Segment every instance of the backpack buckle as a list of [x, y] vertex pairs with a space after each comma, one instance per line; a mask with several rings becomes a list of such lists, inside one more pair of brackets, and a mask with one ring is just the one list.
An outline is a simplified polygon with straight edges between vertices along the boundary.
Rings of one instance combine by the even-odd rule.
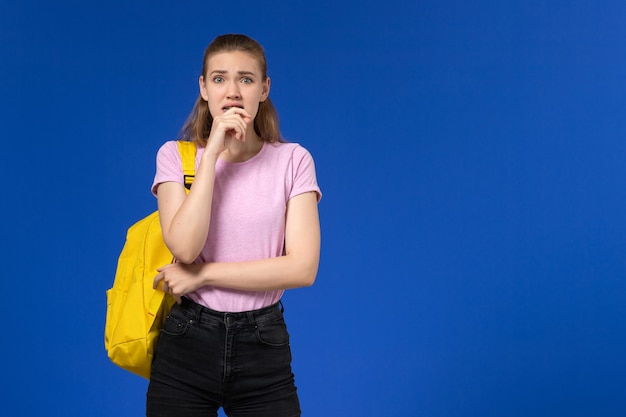
[[189, 191], [190, 189], [195, 177], [194, 175], [184, 175], [184, 185]]

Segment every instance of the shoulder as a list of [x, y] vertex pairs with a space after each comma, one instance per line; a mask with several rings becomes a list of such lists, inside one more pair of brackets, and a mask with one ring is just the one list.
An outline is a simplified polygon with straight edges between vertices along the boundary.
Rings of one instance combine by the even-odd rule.
[[177, 167], [181, 165], [181, 158], [180, 153], [178, 149], [178, 144], [176, 140], [172, 140], [164, 143], [159, 149], [157, 153], [157, 165], [162, 165], [173, 166]]
[[156, 196], [156, 192], [159, 184], [172, 181], [182, 183], [181, 167], [182, 162], [178, 148], [177, 141], [169, 141], [162, 144], [157, 153], [156, 160], [156, 171], [152, 187], [152, 193]]
[[175, 140], [171, 140], [162, 144], [159, 149], [157, 153], [158, 157], [160, 155], [169, 155], [173, 154], [178, 153], [178, 148], [177, 141]]
[[266, 145], [267, 153], [276, 157], [288, 159], [293, 160], [312, 159], [310, 152], [303, 146], [297, 143], [287, 142], [276, 142], [272, 143], [269, 143]]

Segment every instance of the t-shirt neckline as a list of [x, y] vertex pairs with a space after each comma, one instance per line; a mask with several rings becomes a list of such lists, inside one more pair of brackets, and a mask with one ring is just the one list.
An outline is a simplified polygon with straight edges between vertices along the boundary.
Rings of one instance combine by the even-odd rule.
[[251, 163], [260, 157], [265, 151], [266, 145], [266, 141], [263, 141], [261, 149], [254, 155], [250, 158], [244, 161], [237, 162], [233, 162], [225, 161], [224, 159], [218, 158], [217, 163], [222, 165], [229, 166], [240, 166], [245, 165]]

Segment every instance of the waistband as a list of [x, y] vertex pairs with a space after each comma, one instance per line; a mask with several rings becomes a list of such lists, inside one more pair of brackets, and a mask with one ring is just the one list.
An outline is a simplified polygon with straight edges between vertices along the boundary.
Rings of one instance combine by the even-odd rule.
[[220, 312], [201, 305], [183, 296], [182, 301], [180, 306], [187, 314], [192, 316], [196, 320], [201, 321], [209, 318], [216, 319], [223, 322], [228, 325], [237, 324], [252, 324], [260, 322], [276, 320], [283, 318], [284, 307], [281, 301], [269, 306], [255, 310], [240, 312]]

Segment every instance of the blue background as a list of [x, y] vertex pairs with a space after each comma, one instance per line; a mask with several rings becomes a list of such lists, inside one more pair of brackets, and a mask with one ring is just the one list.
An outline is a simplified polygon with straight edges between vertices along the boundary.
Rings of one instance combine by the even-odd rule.
[[305, 416], [626, 416], [626, 165], [626, 28], [626, 3], [619, 1], [460, 1], [444, 0], [364, 2], [312, 1], [219, 2], [207, 1], [0, 1], [0, 125], [2, 165], [3, 328], [0, 350], [5, 385], [0, 395], [2, 415], [75, 416], [142, 416], [147, 382], [110, 364], [102, 345], [106, 298], [127, 227], [156, 207], [150, 191], [156, 151], [164, 141], [174, 138], [194, 103], [204, 47], [218, 34], [241, 31], [259, 40], [266, 48], [272, 85], [271, 96], [278, 109], [285, 137], [308, 148], [314, 156], [324, 196], [320, 204], [324, 243], [318, 279], [314, 287], [289, 291], [284, 298], [301, 401]]

